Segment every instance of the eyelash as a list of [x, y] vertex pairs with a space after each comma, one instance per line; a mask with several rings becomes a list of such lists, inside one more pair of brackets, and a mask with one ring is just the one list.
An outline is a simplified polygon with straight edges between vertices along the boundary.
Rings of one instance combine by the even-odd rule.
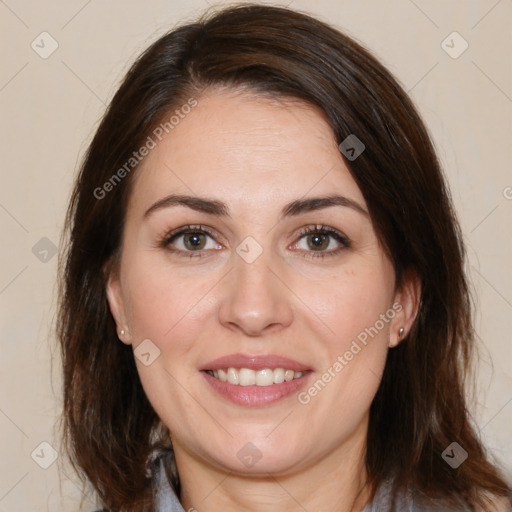
[[[323, 225], [313, 225], [302, 228], [299, 234], [299, 240], [308, 235], [322, 234], [330, 236], [342, 245], [335, 250], [325, 251], [305, 251], [309, 255], [304, 256], [309, 259], [318, 258], [333, 257], [337, 255], [342, 251], [351, 247], [351, 244], [347, 237], [340, 232], [332, 228], [327, 227]], [[205, 250], [193, 251], [183, 251], [179, 249], [171, 248], [170, 245], [173, 241], [181, 236], [194, 233], [199, 234], [206, 234], [214, 239], [215, 235], [210, 229], [205, 226], [199, 225], [188, 225], [171, 232], [167, 234], [158, 242], [158, 246], [164, 248], [170, 252], [178, 254], [182, 253], [184, 257], [190, 258], [188, 259], [205, 257]]]

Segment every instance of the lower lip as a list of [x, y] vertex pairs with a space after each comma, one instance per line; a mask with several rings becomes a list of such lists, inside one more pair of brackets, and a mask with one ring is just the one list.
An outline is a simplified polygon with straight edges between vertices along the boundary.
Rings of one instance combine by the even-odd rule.
[[274, 403], [286, 398], [293, 394], [297, 393], [306, 383], [311, 372], [305, 373], [302, 377], [281, 383], [268, 386], [259, 386], [253, 385], [249, 386], [233, 385], [226, 381], [222, 381], [210, 375], [206, 372], [202, 371], [203, 376], [212, 387], [216, 391], [225, 398], [236, 404], [251, 407], [258, 407]]

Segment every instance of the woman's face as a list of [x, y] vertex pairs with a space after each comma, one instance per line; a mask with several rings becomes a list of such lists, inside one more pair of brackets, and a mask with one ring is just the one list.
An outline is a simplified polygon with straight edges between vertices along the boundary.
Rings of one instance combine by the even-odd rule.
[[[127, 212], [119, 272], [108, 281], [108, 299], [124, 342], [133, 344], [141, 384], [158, 415], [170, 430], [176, 451], [226, 471], [253, 474], [287, 474], [364, 444], [370, 404], [378, 388], [388, 348], [397, 343], [397, 329], [410, 326], [410, 296], [405, 288], [394, 293], [394, 269], [378, 242], [363, 196], [345, 165], [329, 125], [317, 110], [300, 103], [281, 103], [241, 93], [213, 91], [197, 99], [199, 103], [159, 140], [136, 172]], [[171, 196], [186, 196], [192, 199], [178, 203]], [[322, 198], [339, 196], [328, 207]]]

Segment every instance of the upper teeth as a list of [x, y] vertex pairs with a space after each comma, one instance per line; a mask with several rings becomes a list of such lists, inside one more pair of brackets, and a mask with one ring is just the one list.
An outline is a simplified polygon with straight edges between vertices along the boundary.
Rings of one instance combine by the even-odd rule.
[[231, 367], [226, 369], [208, 370], [208, 373], [219, 380], [228, 382], [235, 385], [248, 386], [254, 385], [261, 386], [268, 386], [274, 384], [279, 384], [285, 381], [290, 381], [302, 377], [304, 372], [296, 372], [292, 370], [285, 370], [281, 368], [272, 369], [268, 368], [255, 371], [247, 368], [242, 368], [238, 369]]

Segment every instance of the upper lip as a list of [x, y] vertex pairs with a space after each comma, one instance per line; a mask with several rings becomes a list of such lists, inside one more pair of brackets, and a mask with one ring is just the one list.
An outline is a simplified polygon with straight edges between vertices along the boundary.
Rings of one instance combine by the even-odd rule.
[[283, 356], [275, 355], [256, 355], [232, 354], [224, 356], [211, 361], [202, 366], [199, 370], [214, 370], [223, 369], [231, 367], [236, 368], [246, 368], [256, 370], [268, 368], [272, 369], [279, 368], [290, 369], [296, 371], [306, 371], [312, 368], [292, 359]]

